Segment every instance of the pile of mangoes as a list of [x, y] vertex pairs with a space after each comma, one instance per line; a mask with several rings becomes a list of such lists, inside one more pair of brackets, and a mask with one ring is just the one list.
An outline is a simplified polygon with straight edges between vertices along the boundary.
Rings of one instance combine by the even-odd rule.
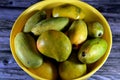
[[105, 53], [107, 49], [107, 42], [102, 37], [104, 34], [104, 29], [103, 25], [99, 22], [90, 22], [88, 23], [84, 21], [85, 15], [83, 11], [79, 8], [76, 6], [68, 4], [65, 4], [54, 8], [50, 10], [46, 10], [38, 11], [34, 14], [28, 19], [22, 32], [19, 33], [15, 36], [14, 43], [16, 54], [19, 59], [25, 67], [29, 68], [38, 72], [41, 77], [52, 80], [58, 78], [65, 79], [69, 80], [77, 78], [87, 73], [87, 64], [91, 64], [99, 60]]

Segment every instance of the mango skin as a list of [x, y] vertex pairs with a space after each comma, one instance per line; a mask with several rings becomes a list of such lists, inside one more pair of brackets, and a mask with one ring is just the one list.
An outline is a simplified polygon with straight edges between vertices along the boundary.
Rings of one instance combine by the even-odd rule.
[[87, 71], [87, 67], [86, 64], [81, 63], [78, 59], [77, 56], [77, 54], [72, 52], [71, 54], [72, 54], [69, 58], [69, 59], [61, 63], [60, 62], [59, 68], [59, 72], [60, 76], [62, 79], [63, 80], [73, 80], [84, 75], [84, 73], [85, 75]]
[[64, 29], [64, 27], [68, 24], [69, 20], [68, 18], [60, 17], [56, 18], [51, 18], [43, 20], [37, 24], [36, 25], [31, 31], [34, 35], [39, 35], [43, 32], [49, 30], [56, 30], [60, 31], [60, 30]]
[[70, 39], [71, 43], [77, 45], [83, 43], [87, 38], [88, 33], [87, 28], [87, 27], [86, 23], [82, 20], [77, 20], [73, 22], [68, 31], [68, 36]]
[[85, 15], [83, 11], [78, 7], [73, 5], [68, 4], [64, 4], [66, 5], [62, 5], [54, 8], [53, 9], [52, 13], [53, 17], [67, 17], [75, 20], [80, 19], [84, 19]]
[[41, 53], [42, 54], [46, 56], [54, 59], [58, 62], [61, 62], [66, 60], [69, 56], [71, 52], [72, 46], [70, 41], [68, 37], [63, 33], [59, 31], [53, 30], [49, 30], [44, 32], [39, 36], [39, 37], [37, 41], [37, 47], [38, 49]]
[[31, 72], [45, 79], [46, 80], [57, 80], [58, 75], [57, 68], [53, 62], [48, 59], [48, 60], [45, 59], [43, 63], [40, 67], [33, 69], [29, 69]]
[[23, 32], [31, 32], [31, 30], [34, 26], [35, 27], [36, 24], [40, 21], [46, 18], [46, 12], [44, 11], [38, 11], [30, 17], [27, 21], [24, 28], [23, 27]]
[[95, 62], [101, 58], [105, 53], [107, 49], [107, 45], [108, 47], [107, 43], [104, 39], [100, 38], [94, 38], [96, 39], [87, 40], [81, 47], [78, 53], [78, 59], [82, 62], [88, 64], [90, 64]]
[[96, 37], [94, 38], [101, 37], [102, 37], [104, 33], [104, 29], [101, 23], [97, 22], [91, 22], [93, 23], [88, 23], [88, 35], [91, 37]]
[[25, 66], [29, 68], [36, 68], [42, 65], [43, 61], [43, 59], [39, 52], [37, 50], [35, 40], [28, 34], [22, 33], [24, 32], [19, 32], [16, 36], [14, 40], [15, 51], [18, 58], [23, 64]]

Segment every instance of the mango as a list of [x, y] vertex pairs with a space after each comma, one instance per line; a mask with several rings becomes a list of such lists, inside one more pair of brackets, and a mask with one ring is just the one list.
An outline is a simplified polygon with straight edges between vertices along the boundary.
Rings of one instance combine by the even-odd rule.
[[77, 45], [83, 43], [87, 38], [88, 33], [87, 28], [87, 27], [86, 23], [82, 20], [77, 20], [73, 22], [68, 31], [68, 36], [70, 39], [71, 43]]
[[78, 59], [77, 56], [77, 54], [72, 52], [72, 54], [69, 59], [61, 63], [60, 62], [59, 68], [59, 72], [60, 76], [62, 79], [63, 80], [73, 80], [84, 75], [85, 73], [86, 75], [87, 68], [86, 64], [81, 63]]
[[43, 32], [39, 37], [37, 40], [37, 49], [44, 55], [51, 58], [56, 60], [57, 62], [61, 62], [67, 60], [67, 59], [69, 56], [71, 52], [72, 46], [70, 41], [68, 37], [63, 33], [59, 31], [55, 30], [50, 30]]
[[36, 24], [40, 21], [46, 18], [46, 12], [44, 11], [38, 11], [30, 17], [27, 21], [24, 28], [23, 27], [23, 32], [31, 32], [31, 30], [34, 26], [35, 27]]
[[58, 75], [57, 71], [57, 67], [54, 65], [55, 64], [50, 61], [45, 59], [43, 63], [40, 67], [33, 69], [29, 69], [30, 71], [38, 76], [39, 76], [45, 79], [46, 80], [57, 80]]
[[64, 27], [68, 24], [69, 20], [68, 18], [59, 17], [57, 18], [51, 18], [43, 20], [37, 24], [36, 25], [31, 31], [34, 35], [39, 35], [43, 32], [49, 30], [56, 30], [60, 31], [60, 30], [64, 29]]
[[66, 5], [63, 5], [53, 8], [53, 12], [52, 13], [53, 17], [67, 17], [72, 19], [76, 19], [74, 20], [79, 19], [84, 19], [85, 15], [83, 11], [81, 10], [83, 9], [81, 9], [76, 6], [68, 4], [64, 4]]
[[43, 61], [43, 58], [42, 57], [37, 50], [35, 40], [28, 34], [22, 33], [24, 32], [20, 32], [15, 36], [14, 43], [14, 44], [16, 55], [18, 58], [23, 64], [25, 66], [29, 68], [36, 68], [42, 65]]
[[88, 26], [88, 35], [91, 37], [102, 37], [104, 33], [104, 29], [101, 23], [97, 22], [92, 22], [94, 23], [89, 23]]
[[79, 50], [78, 55], [78, 59], [82, 62], [88, 64], [94, 63], [95, 62], [101, 58], [105, 53], [107, 49], [107, 45], [108, 47], [106, 40], [105, 40], [101, 38], [94, 38], [96, 39], [92, 39], [88, 40], [83, 44]]

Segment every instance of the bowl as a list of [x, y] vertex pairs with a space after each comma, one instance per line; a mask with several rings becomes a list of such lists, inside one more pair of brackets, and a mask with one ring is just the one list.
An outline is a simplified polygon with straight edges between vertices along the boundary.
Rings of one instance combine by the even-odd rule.
[[84, 2], [77, 0], [44, 0], [46, 1], [41, 1], [33, 5], [28, 8], [18, 17], [13, 26], [11, 31], [10, 38], [10, 46], [12, 53], [13, 56], [18, 65], [27, 73], [32, 77], [35, 79], [40, 80], [47, 80], [43, 78], [42, 77], [37, 75], [37, 72], [36, 72], [32, 70], [32, 71], [24, 66], [19, 60], [16, 55], [15, 50], [14, 43], [14, 39], [17, 33], [21, 32], [25, 24], [29, 17], [37, 11], [39, 10], [46, 9], [51, 9], [51, 8], [65, 4], [71, 4], [81, 8], [84, 12], [86, 16], [85, 16], [84, 20], [87, 22], [95, 21], [99, 21], [103, 26], [104, 28], [104, 32], [103, 39], [107, 40], [108, 46], [107, 50], [103, 57], [101, 58], [96, 62], [92, 65], [89, 65], [88, 73], [83, 76], [76, 79], [74, 80], [83, 80], [87, 79], [92, 76], [95, 72], [99, 70], [106, 61], [110, 53], [112, 44], [112, 35], [110, 27], [108, 23], [102, 14], [96, 9], [90, 5]]

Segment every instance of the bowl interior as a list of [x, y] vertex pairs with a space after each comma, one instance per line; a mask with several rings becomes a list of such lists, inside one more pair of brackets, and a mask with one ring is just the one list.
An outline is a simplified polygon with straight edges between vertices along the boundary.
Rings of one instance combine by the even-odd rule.
[[78, 80], [90, 78], [89, 77], [92, 75], [102, 66], [108, 57], [110, 53], [112, 42], [112, 37], [110, 27], [106, 20], [105, 19], [100, 12], [99, 12], [94, 8], [88, 4], [84, 2], [80, 1], [68, 0], [63, 0], [65, 1], [59, 0], [59, 1], [57, 0], [53, 1], [55, 0], [50, 0], [48, 1], [42, 1], [37, 3], [33, 5], [27, 9], [18, 17], [13, 26], [10, 36], [10, 45], [12, 53], [13, 56], [16, 61], [21, 68], [31, 76], [36, 79], [45, 80], [37, 74], [39, 73], [35, 71], [27, 68], [20, 62], [16, 55], [14, 47], [14, 39], [17, 33], [21, 32], [25, 24], [29, 17], [37, 11], [39, 10], [50, 9], [57, 6], [65, 4], [71, 4], [81, 8], [84, 11], [85, 15], [86, 15], [84, 20], [87, 22], [96, 21], [97, 21], [101, 22], [103, 26], [105, 31], [104, 34], [103, 38], [107, 41], [108, 45], [108, 48], [105, 54], [102, 58], [92, 65], [87, 66], [89, 67], [88, 72], [87, 74], [79, 78], [78, 79]]

